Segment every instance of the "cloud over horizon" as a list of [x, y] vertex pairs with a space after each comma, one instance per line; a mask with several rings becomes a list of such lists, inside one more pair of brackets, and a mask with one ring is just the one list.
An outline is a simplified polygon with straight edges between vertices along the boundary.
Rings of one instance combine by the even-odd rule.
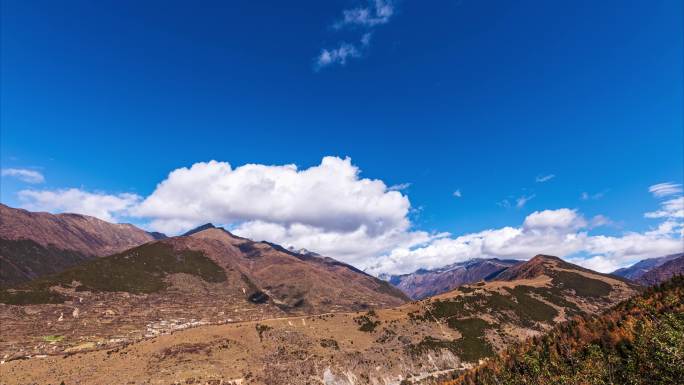
[[44, 183], [45, 181], [44, 175], [38, 171], [34, 170], [17, 168], [2, 168], [0, 171], [0, 175], [3, 177], [13, 177], [27, 183], [33, 184], [37, 184]]
[[[89, 192], [74, 188], [53, 190], [21, 190], [18, 195], [23, 207], [32, 210], [82, 213], [113, 221], [133, 219], [143, 222], [148, 229], [176, 235], [206, 222], [228, 226], [235, 234], [257, 240], [267, 240], [288, 247], [305, 248], [349, 263], [373, 273], [408, 273], [420, 268], [432, 268], [473, 258], [503, 258], [526, 259], [540, 253], [556, 255], [578, 264], [607, 273], [641, 259], [684, 251], [684, 198], [675, 191], [667, 194], [650, 192], [660, 198], [658, 211], [643, 213], [646, 218], [660, 220], [656, 227], [644, 232], [628, 232], [611, 236], [591, 233], [612, 221], [601, 214], [588, 218], [576, 209], [564, 208], [535, 211], [527, 215], [521, 224], [457, 235], [444, 232], [416, 230], [411, 220], [412, 205], [403, 191], [409, 184], [389, 186], [382, 180], [362, 177], [360, 169], [348, 158], [327, 156], [317, 165], [302, 169], [293, 164], [283, 165], [246, 164], [236, 167], [217, 161], [202, 162], [173, 170], [146, 198], [135, 194], [109, 194], [102, 192]], [[521, 197], [527, 202], [535, 195]]]
[[143, 199], [137, 194], [124, 193], [115, 195], [98, 192], [89, 192], [74, 188], [69, 189], [47, 190], [22, 190], [18, 192], [18, 196], [23, 208], [33, 211], [64, 212], [81, 214], [93, 216], [106, 221], [117, 222], [120, 217], [128, 215], [130, 210]]

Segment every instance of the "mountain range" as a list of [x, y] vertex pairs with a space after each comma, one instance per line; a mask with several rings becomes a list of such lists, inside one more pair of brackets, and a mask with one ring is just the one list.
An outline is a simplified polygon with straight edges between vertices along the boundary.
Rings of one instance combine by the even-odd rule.
[[[255, 242], [208, 223], [176, 237], [148, 233], [131, 225], [114, 225], [91, 217], [69, 214], [34, 213], [2, 206], [0, 237], [3, 245], [30, 244], [29, 249], [5, 248], [0, 261], [12, 267], [0, 291], [0, 378], [9, 384], [44, 383], [118, 384], [127, 383], [236, 384], [292, 384], [321, 383], [330, 385], [434, 383], [452, 378], [470, 382], [468, 375], [513, 347], [548, 335], [559, 327], [599, 316], [603, 311], [644, 291], [642, 286], [623, 276], [599, 273], [548, 255], [537, 255], [527, 261], [488, 259], [474, 259], [440, 268], [378, 279], [352, 266], [308, 250], [288, 248], [265, 241]], [[664, 263], [644, 263], [637, 267], [640, 282], [651, 284], [682, 272], [683, 255], [667, 257]]]
[[[386, 280], [391, 284], [400, 289], [413, 299], [421, 299], [441, 294], [457, 288], [462, 285], [475, 283], [480, 281], [505, 280], [510, 276], [520, 277], [523, 261], [515, 260], [503, 260], [495, 258], [489, 259], [473, 259], [448, 265], [433, 269], [420, 269], [412, 273], [397, 275], [381, 274], [379, 278]], [[640, 261], [629, 267], [616, 270], [611, 274], [618, 277], [626, 278], [635, 283], [646, 286], [656, 285], [669, 279], [674, 275], [684, 273], [684, 253], [652, 258]]]
[[440, 268], [432, 269], [420, 269], [410, 274], [394, 275], [381, 275], [380, 278], [384, 279], [401, 290], [413, 299], [421, 299], [453, 290], [464, 284], [472, 283], [493, 278], [500, 273], [510, 267], [523, 262], [516, 260], [502, 260], [493, 258], [491, 259], [473, 259], [448, 265]]
[[[98, 347], [127, 342], [191, 326], [280, 317], [297, 314], [319, 314], [337, 311], [351, 311], [400, 305], [409, 299], [400, 290], [351, 266], [332, 259], [310, 254], [299, 254], [273, 244], [238, 237], [223, 229], [206, 224], [181, 236], [155, 240], [150, 237], [147, 243], [104, 257], [85, 259], [79, 263], [55, 273], [0, 289], [0, 317], [3, 324], [3, 338], [0, 342], [0, 355], [10, 357], [64, 351], [70, 347], [52, 344], [49, 348], [33, 343], [31, 335], [68, 335], [64, 342], [80, 341]], [[50, 247], [55, 244], [42, 232], [40, 241]], [[17, 254], [13, 261], [28, 259], [34, 256]], [[18, 318], [17, 310], [24, 314]]]
[[681, 266], [684, 264], [684, 253], [680, 253], [666, 256], [642, 260], [626, 268], [622, 268], [615, 271], [612, 274], [623, 277], [644, 285], [655, 285], [668, 279], [676, 272], [682, 273], [684, 270]]

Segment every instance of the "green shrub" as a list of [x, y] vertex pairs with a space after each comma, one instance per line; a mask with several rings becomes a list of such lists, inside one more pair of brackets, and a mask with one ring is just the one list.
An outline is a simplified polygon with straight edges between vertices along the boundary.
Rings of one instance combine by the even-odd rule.
[[75, 267], [54, 275], [32, 281], [18, 287], [14, 290], [0, 290], [0, 302], [19, 305], [43, 303], [62, 303], [66, 298], [49, 290], [53, 286], [70, 287], [74, 281], [81, 282], [76, 291], [94, 291], [111, 292], [120, 291], [134, 293], [152, 293], [165, 289], [167, 285], [164, 279], [168, 274], [183, 273], [194, 275], [208, 282], [222, 282], [226, 280], [226, 275], [222, 268], [199, 251], [185, 250], [177, 251], [170, 245], [160, 242], [156, 242], [143, 245], [125, 252], [89, 261]]
[[564, 289], [573, 289], [577, 296], [593, 298], [606, 296], [610, 294], [612, 287], [610, 284], [599, 280], [589, 278], [577, 273], [565, 271], [554, 271], [552, 279], [553, 284]]

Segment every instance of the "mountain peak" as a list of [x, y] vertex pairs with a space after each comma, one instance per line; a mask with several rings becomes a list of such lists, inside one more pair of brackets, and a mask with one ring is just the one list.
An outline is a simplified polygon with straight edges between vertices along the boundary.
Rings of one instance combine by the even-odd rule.
[[538, 262], [545, 261], [557, 261], [564, 262], [562, 259], [556, 256], [542, 254], [538, 254], [529, 260], [529, 262], [536, 261], [540, 261]]
[[518, 279], [528, 279], [535, 278], [543, 274], [547, 274], [549, 269], [553, 269], [554, 266], [559, 266], [560, 264], [569, 265], [568, 263], [555, 256], [539, 254], [529, 260], [519, 265], [510, 268], [504, 271], [494, 279], [499, 280], [511, 281]]
[[184, 236], [188, 236], [205, 230], [210, 229], [217, 228], [211, 223], [207, 223], [202, 225], [188, 231], [181, 235]]

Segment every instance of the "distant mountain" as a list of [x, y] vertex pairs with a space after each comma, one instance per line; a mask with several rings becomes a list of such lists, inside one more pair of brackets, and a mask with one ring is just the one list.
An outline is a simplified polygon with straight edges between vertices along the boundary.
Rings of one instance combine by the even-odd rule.
[[[56, 305], [0, 306], [0, 317], [3, 321], [3, 339], [0, 343], [0, 355], [10, 355], [0, 369], [7, 383], [49, 383], [56, 378], [67, 383], [100, 383], [103, 377], [110, 383], [248, 383], [258, 385], [284, 385], [314, 383], [344, 385], [417, 383], [443, 375], [456, 375], [530, 337], [538, 338], [558, 324], [578, 316], [589, 318], [637, 293], [636, 287], [624, 280], [587, 270], [550, 256], [538, 256], [519, 265], [520, 279], [479, 282], [426, 299], [388, 308], [309, 315], [300, 313], [291, 295], [311, 304], [314, 311], [362, 309], [349, 301], [358, 296], [389, 298], [365, 289], [376, 282], [342, 264], [332, 264], [321, 257], [310, 261], [298, 253], [287, 254], [265, 243], [238, 240], [217, 229], [208, 229], [186, 237], [171, 238], [158, 244], [173, 244], [173, 250], [201, 250], [220, 270], [193, 254], [172, 255], [168, 260], [181, 260], [174, 273], [167, 275], [157, 268], [144, 267], [169, 286], [160, 291], [135, 294], [121, 293], [119, 301], [103, 300], [102, 294], [89, 290], [90, 280], [81, 288], [62, 291], [71, 301]], [[142, 313], [154, 320], [141, 327], [156, 338], [128, 345], [137, 329], [130, 322]], [[241, 273], [269, 297], [259, 304], [247, 300], [240, 288], [247, 286]], [[21, 355], [36, 355], [46, 352], [82, 353], [18, 361]], [[135, 260], [153, 242], [119, 257], [121, 263]], [[49, 336], [50, 343], [36, 344], [36, 336]], [[168, 335], [159, 335], [173, 327], [184, 329]], [[535, 364], [534, 356], [525, 356], [523, 363]], [[125, 312], [122, 316], [107, 315], [107, 308], [116, 313]], [[188, 328], [216, 321], [219, 325]], [[73, 318], [73, 309], [80, 309], [79, 319]], [[572, 335], [584, 335], [583, 328]], [[43, 322], [35, 321], [37, 311]], [[63, 312], [63, 321], [54, 320]], [[73, 282], [69, 276], [61, 282]], [[85, 380], [80, 373], [89, 373]]]
[[443, 376], [457, 378], [449, 380], [432, 379], [429, 384], [454, 385], [545, 384], [582, 384], [586, 385], [621, 384], [684, 384], [684, 368], [681, 364], [684, 351], [684, 326], [682, 321], [684, 313], [684, 277], [675, 278], [645, 292], [641, 295], [623, 302], [597, 317], [583, 317], [557, 326], [542, 336], [530, 339], [511, 347], [503, 354], [474, 369], [461, 374], [455, 373]]
[[[28, 347], [18, 342], [31, 340], [27, 334], [50, 335], [69, 333], [65, 344], [86, 339], [129, 341], [186, 327], [210, 323], [216, 324], [291, 316], [398, 306], [410, 300], [400, 290], [351, 266], [330, 258], [299, 254], [276, 245], [238, 237], [212, 225], [184, 236], [174, 237], [152, 242], [109, 256], [87, 261], [64, 271], [0, 291], [0, 302], [11, 306], [0, 306], [0, 318], [3, 324], [3, 341], [0, 345], [0, 357], [7, 353], [11, 356]], [[65, 316], [55, 323], [60, 314]]]
[[640, 276], [635, 280], [639, 283], [646, 286], [650, 286], [659, 284], [671, 278], [676, 275], [684, 275], [684, 253], [673, 256], [675, 257], [660, 265], [651, 269]]
[[666, 256], [642, 260], [629, 267], [616, 270], [612, 274], [619, 276], [638, 282], [642, 276], [651, 270], [656, 268], [672, 260], [679, 258], [684, 255], [684, 253], [679, 253]]
[[90, 216], [75, 214], [53, 214], [16, 209], [0, 204], [0, 287], [17, 284], [48, 274], [58, 272], [92, 258], [112, 254], [153, 240], [162, 234], [153, 235], [130, 224], [113, 224]]
[[490, 279], [512, 266], [522, 263], [522, 261], [514, 260], [502, 260], [494, 258], [492, 259], [473, 259], [463, 262], [459, 262], [436, 269], [420, 269], [411, 274], [393, 275], [386, 275], [379, 277], [390, 282], [391, 284], [400, 289], [410, 297], [414, 299], [422, 299], [449, 291], [457, 288], [462, 285]]

